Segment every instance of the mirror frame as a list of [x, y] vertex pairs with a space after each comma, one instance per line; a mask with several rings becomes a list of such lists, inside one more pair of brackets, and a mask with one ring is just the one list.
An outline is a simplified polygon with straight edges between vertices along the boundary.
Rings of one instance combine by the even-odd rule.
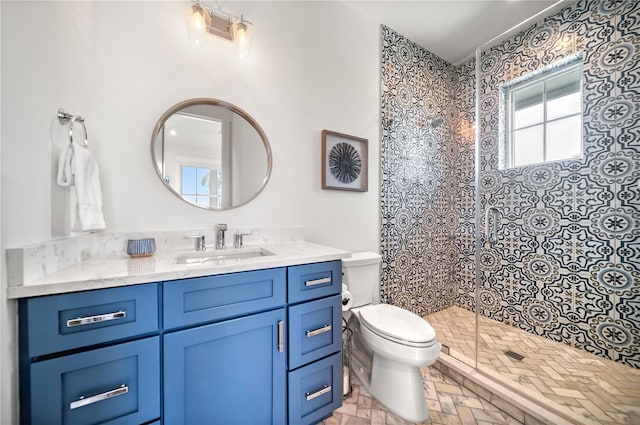
[[[151, 139], [151, 154], [154, 170], [166, 188], [184, 202], [195, 207], [207, 210], [218, 211], [229, 210], [243, 206], [255, 199], [264, 189], [270, 178], [273, 164], [271, 147], [268, 139], [265, 133], [259, 124], [247, 112], [233, 104], [222, 100], [211, 98], [194, 98], [185, 100], [174, 105], [161, 115], [154, 127]], [[246, 120], [256, 131], [261, 139], [267, 154], [267, 171], [260, 187], [250, 198], [239, 204], [221, 208], [205, 207], [194, 204], [184, 199], [181, 194], [165, 181], [161, 171], [157, 166], [158, 162], [155, 153], [155, 145], [158, 133], [165, 123], [168, 118], [183, 109], [195, 105], [206, 105], [222, 107], [238, 115]]]

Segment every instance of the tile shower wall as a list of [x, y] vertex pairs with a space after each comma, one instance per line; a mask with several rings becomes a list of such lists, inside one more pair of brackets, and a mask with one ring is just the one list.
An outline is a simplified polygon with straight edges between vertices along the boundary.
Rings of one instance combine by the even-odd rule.
[[[479, 258], [486, 277], [480, 291], [481, 314], [540, 335], [640, 368], [640, 124], [640, 3], [632, 0], [580, 1], [484, 53], [481, 62], [481, 207], [494, 206], [500, 210], [499, 240], [494, 248], [484, 247]], [[383, 27], [382, 66], [382, 207], [383, 298], [423, 315], [456, 304], [470, 309], [474, 307], [473, 279], [474, 186], [473, 173], [474, 62], [455, 68]], [[499, 170], [499, 85], [579, 51], [584, 52], [584, 158], [507, 170]], [[421, 118], [442, 117], [441, 127], [422, 126]], [[431, 151], [420, 150], [424, 146], [433, 146]]]
[[456, 213], [457, 168], [449, 166], [459, 158], [458, 150], [450, 141], [454, 136], [458, 119], [456, 102], [452, 102], [457, 74], [454, 67], [386, 27], [382, 27], [382, 81], [381, 104], [382, 111], [381, 176], [381, 213], [382, 225], [381, 248], [383, 258], [381, 297], [383, 301], [395, 304], [421, 315], [433, 312], [452, 305], [459, 289], [451, 284], [453, 271], [458, 261], [455, 234], [460, 222]]

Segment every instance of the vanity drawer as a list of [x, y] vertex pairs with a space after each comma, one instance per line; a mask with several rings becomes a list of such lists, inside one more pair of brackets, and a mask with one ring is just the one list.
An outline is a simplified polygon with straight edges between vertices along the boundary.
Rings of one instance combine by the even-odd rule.
[[158, 331], [158, 284], [148, 284], [31, 298], [21, 302], [20, 310], [21, 320], [26, 321], [29, 357], [33, 357], [154, 332]]
[[333, 353], [340, 351], [342, 342], [341, 337], [341, 322], [342, 314], [341, 295], [336, 295], [330, 297], [289, 307], [289, 368], [293, 369]]
[[341, 260], [288, 267], [288, 303], [295, 303], [341, 293], [342, 276], [341, 265]]
[[171, 329], [201, 323], [216, 321], [280, 307], [286, 305], [286, 273], [284, 268], [260, 270], [165, 282], [163, 286], [163, 305], [164, 329]]
[[296, 424], [310, 424], [315, 423], [332, 414], [333, 411], [342, 405], [342, 355], [338, 353], [289, 373], [289, 423]]
[[31, 365], [31, 418], [30, 422], [34, 424], [86, 424], [90, 423], [121, 424], [144, 423], [160, 417], [160, 366], [159, 337], [155, 336], [141, 340], [44, 361]]

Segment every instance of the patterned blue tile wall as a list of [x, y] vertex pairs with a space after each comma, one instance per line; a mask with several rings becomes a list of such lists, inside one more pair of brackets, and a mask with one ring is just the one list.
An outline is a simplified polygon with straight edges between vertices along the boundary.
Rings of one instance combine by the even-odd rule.
[[[479, 257], [485, 282], [479, 290], [480, 310], [485, 316], [635, 367], [640, 367], [640, 2], [619, 0], [582, 0], [485, 52], [481, 59], [480, 169], [481, 175], [480, 207], [495, 206], [500, 213], [498, 242], [494, 247], [484, 246]], [[390, 30], [382, 27], [382, 142], [381, 146], [382, 274], [382, 299], [423, 315], [454, 305], [474, 309], [474, 220], [475, 208], [474, 177], [474, 60], [456, 68]], [[584, 124], [582, 159], [502, 170], [499, 166], [500, 148], [498, 105], [500, 85], [578, 52], [583, 51]]]

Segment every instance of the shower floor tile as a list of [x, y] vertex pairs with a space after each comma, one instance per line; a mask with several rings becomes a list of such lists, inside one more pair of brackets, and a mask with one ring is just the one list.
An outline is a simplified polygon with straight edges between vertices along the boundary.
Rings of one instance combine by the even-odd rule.
[[[478, 367], [491, 373], [499, 373], [504, 379], [518, 382], [533, 399], [547, 399], [559, 404], [569, 414], [577, 413], [599, 424], [640, 424], [640, 370], [596, 356], [579, 349], [538, 336], [499, 322], [480, 316], [480, 351], [478, 357]], [[475, 355], [475, 313], [459, 307], [451, 307], [424, 317], [435, 329], [440, 342], [448, 346], [451, 355], [472, 366]], [[526, 356], [520, 361], [505, 355], [505, 351], [512, 351]]]
[[[430, 417], [424, 424], [442, 425], [455, 424], [473, 425], [488, 424], [517, 424], [521, 423], [466, 388], [463, 387], [434, 368], [426, 367], [421, 369], [423, 374]], [[343, 402], [343, 406], [321, 424], [327, 425], [406, 425], [414, 423], [405, 420], [392, 413], [359, 386], [354, 386], [351, 394]]]

